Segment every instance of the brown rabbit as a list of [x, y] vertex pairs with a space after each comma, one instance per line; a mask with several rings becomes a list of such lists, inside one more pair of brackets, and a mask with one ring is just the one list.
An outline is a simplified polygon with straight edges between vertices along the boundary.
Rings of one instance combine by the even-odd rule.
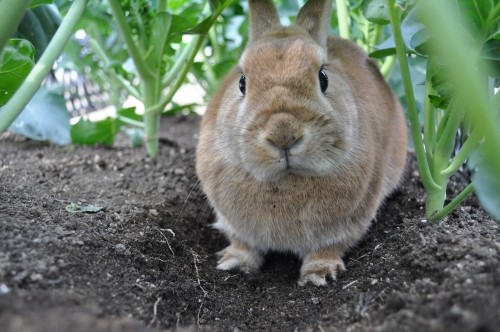
[[217, 268], [223, 270], [239, 269], [246, 272], [258, 270], [263, 261], [263, 255], [269, 250], [292, 252], [303, 258], [299, 284], [325, 285], [327, 276], [335, 280], [337, 269], [343, 269], [342, 255], [365, 234], [383, 199], [397, 187], [404, 168], [407, 148], [406, 125], [401, 107], [375, 65], [360, 48], [350, 41], [328, 36], [331, 7], [331, 0], [309, 0], [300, 11], [293, 26], [282, 27], [273, 0], [250, 0], [250, 44], [243, 53], [239, 63], [225, 80], [209, 105], [203, 118], [197, 153], [196, 169], [204, 190], [217, 215], [215, 226], [229, 238], [231, 244], [221, 252]]

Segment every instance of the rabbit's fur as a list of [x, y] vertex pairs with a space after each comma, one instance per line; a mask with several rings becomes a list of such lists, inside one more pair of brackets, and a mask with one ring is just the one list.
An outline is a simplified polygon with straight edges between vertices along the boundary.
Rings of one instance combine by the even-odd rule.
[[[263, 254], [269, 250], [294, 252], [304, 258], [299, 283], [326, 284], [326, 277], [335, 278], [338, 269], [343, 268], [342, 255], [365, 234], [383, 199], [397, 187], [405, 165], [407, 142], [406, 125], [401, 107], [375, 65], [360, 48], [350, 41], [328, 36], [331, 1], [311, 0], [300, 10], [295, 24], [290, 27], [282, 27], [272, 0], [250, 0], [250, 44], [243, 53], [238, 65], [223, 82], [207, 109], [202, 122], [197, 152], [196, 169], [204, 190], [217, 215], [215, 226], [230, 239], [231, 245], [221, 252], [218, 268], [223, 270], [238, 269], [247, 272], [257, 270], [263, 262]], [[328, 76], [328, 88], [323, 92], [320, 83], [320, 69]], [[242, 74], [246, 79], [244, 94], [238, 89]]]

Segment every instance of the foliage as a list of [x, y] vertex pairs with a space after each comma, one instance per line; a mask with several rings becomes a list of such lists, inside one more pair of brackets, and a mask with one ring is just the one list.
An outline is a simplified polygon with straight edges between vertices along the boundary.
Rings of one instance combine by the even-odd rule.
[[[71, 8], [44, 51], [40, 58], [26, 77], [20, 81], [23, 81], [21, 85], [10, 98], [6, 104], [0, 110], [0, 132], [5, 131], [20, 114], [40, 87], [42, 82], [50, 71], [55, 61], [60, 54], [64, 46], [72, 34], [74, 28], [86, 5], [86, 0], [75, 0], [72, 4]], [[0, 10], [13, 13], [13, 17], [8, 15], [6, 19], [0, 21], [0, 52], [2, 52], [4, 44], [3, 40], [9, 31], [1, 25], [7, 20], [9, 23], [20, 22], [28, 6], [28, 2], [0, 1]]]
[[32, 44], [25, 40], [21, 39], [10, 39], [0, 55], [0, 77], [2, 78], [0, 81], [0, 106], [5, 105], [10, 98], [21, 85], [24, 80], [28, 75], [34, 65], [34, 58], [35, 50]]
[[49, 141], [59, 145], [65, 145], [71, 143], [71, 139], [69, 134], [70, 128], [70, 116], [66, 108], [64, 99], [59, 91], [49, 91], [46, 87], [42, 87], [35, 94], [21, 113], [9, 128], [9, 130], [35, 140]]
[[[500, 104], [488, 95], [488, 77], [493, 78], [498, 75], [498, 69], [490, 66], [497, 66], [500, 59], [500, 53], [493, 53], [489, 51], [491, 43], [495, 44], [498, 34], [500, 15], [500, 3], [496, 1], [484, 1], [475, 3], [450, 0], [443, 1], [438, 5], [423, 1], [413, 6], [400, 7], [396, 5], [394, 0], [387, 1], [394, 35], [395, 48], [400, 62], [402, 77], [405, 89], [412, 135], [423, 184], [426, 190], [426, 216], [433, 220], [441, 220], [459, 204], [475, 189], [487, 209], [496, 217], [500, 217], [500, 205], [486, 202], [493, 200], [500, 201], [500, 187], [493, 188], [490, 183], [499, 182], [500, 172], [500, 161], [492, 158], [479, 158], [475, 168], [474, 182], [470, 184], [445, 207], [446, 192], [448, 181], [479, 146], [479, 150], [489, 147], [491, 154], [500, 149], [500, 138], [498, 134], [498, 122], [496, 118]], [[407, 59], [407, 51], [427, 60], [425, 83], [424, 105], [421, 111], [423, 122], [419, 121], [418, 109], [415, 101]], [[444, 17], [439, 25], [435, 23], [439, 19], [435, 14], [439, 9]], [[458, 147], [456, 137], [460, 138]], [[386, 2], [373, 0], [369, 2]], [[400, 16], [404, 17], [401, 24]]]

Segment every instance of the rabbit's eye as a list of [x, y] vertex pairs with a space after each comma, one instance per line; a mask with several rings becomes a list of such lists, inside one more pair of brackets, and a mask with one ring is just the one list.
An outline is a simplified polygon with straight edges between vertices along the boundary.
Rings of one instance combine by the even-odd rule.
[[239, 83], [239, 88], [242, 94], [245, 95], [246, 89], [246, 78], [243, 74], [240, 78]]
[[322, 68], [319, 72], [319, 77], [320, 87], [322, 92], [325, 93], [326, 90], [328, 86], [328, 77]]

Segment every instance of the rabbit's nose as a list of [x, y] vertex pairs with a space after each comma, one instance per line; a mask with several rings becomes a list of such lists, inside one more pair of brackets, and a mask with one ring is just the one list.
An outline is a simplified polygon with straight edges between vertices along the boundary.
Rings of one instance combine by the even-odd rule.
[[303, 130], [295, 117], [286, 113], [278, 113], [272, 115], [268, 121], [265, 134], [265, 139], [274, 146], [282, 150], [289, 150], [300, 142], [303, 136]]

